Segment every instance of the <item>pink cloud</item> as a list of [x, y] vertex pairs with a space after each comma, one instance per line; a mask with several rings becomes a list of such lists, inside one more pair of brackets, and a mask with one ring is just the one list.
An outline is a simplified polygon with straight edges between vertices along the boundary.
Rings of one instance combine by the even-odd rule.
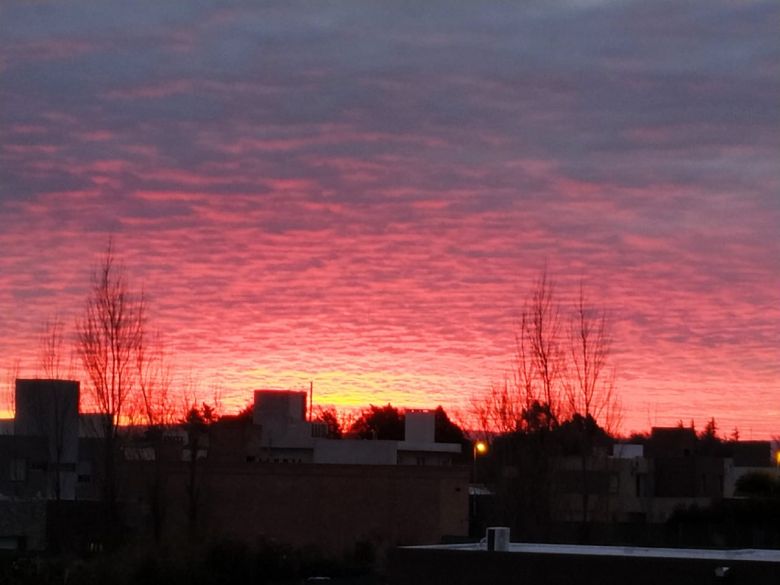
[[[21, 359], [23, 376], [35, 374], [38, 330], [54, 312], [72, 325], [83, 306], [92, 268], [112, 233], [131, 280], [149, 295], [150, 324], [161, 329], [175, 359], [181, 387], [195, 379], [202, 392], [219, 384], [228, 408], [243, 406], [256, 386], [299, 387], [314, 379], [318, 401], [351, 405], [387, 402], [465, 410], [470, 399], [511, 369], [514, 323], [532, 282], [546, 264], [564, 305], [571, 302], [582, 280], [591, 299], [608, 310], [614, 324], [614, 356], [627, 430], [715, 416], [723, 427], [765, 437], [776, 432], [780, 277], [777, 204], [776, 109], [761, 96], [774, 95], [763, 64], [725, 70], [718, 59], [700, 61], [683, 75], [691, 52], [671, 51], [619, 35], [609, 37], [615, 55], [603, 56], [602, 33], [582, 37], [580, 30], [606, 31], [600, 9], [571, 21], [548, 15], [556, 36], [541, 34], [513, 9], [494, 7], [477, 16], [465, 4], [430, 22], [389, 11], [386, 26], [378, 28], [359, 11], [349, 19], [253, 9], [180, 14], [164, 27], [150, 7], [110, 39], [17, 43], [32, 48], [29, 58], [6, 65], [16, 82], [5, 87], [0, 168], [0, 325], [0, 355]], [[718, 39], [736, 50], [719, 54], [750, 55], [739, 41], [725, 36]], [[360, 36], [344, 23], [354, 18], [367, 28]], [[687, 44], [670, 33], [671, 46]]]

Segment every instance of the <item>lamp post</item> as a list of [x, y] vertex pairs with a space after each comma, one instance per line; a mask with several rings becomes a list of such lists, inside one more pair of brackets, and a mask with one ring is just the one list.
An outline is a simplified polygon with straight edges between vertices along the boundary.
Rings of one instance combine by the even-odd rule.
[[[475, 485], [469, 487], [469, 503], [470, 507], [469, 522], [469, 535], [474, 536], [480, 532], [479, 528], [483, 524], [480, 520], [479, 508], [478, 504], [479, 496], [482, 491]], [[477, 483], [477, 460], [479, 456], [485, 455], [488, 451], [487, 441], [479, 440], [473, 443], [472, 452], [472, 474], [471, 481], [473, 485]]]
[[477, 459], [478, 457], [486, 454], [488, 450], [488, 446], [486, 442], [481, 440], [479, 440], [473, 443], [473, 459], [472, 482], [476, 484], [477, 478]]

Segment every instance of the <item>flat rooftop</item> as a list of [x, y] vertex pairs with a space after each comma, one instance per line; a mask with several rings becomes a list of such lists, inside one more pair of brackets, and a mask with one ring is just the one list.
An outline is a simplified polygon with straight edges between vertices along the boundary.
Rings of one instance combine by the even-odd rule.
[[[510, 543], [508, 551], [500, 551], [505, 553], [594, 556], [672, 559], [692, 559], [703, 560], [763, 562], [780, 564], [780, 550], [758, 549], [699, 549], [610, 546], [524, 543]], [[486, 551], [486, 545], [482, 543], [472, 543], [468, 544], [411, 546], [401, 548], [416, 549], [441, 550]]]

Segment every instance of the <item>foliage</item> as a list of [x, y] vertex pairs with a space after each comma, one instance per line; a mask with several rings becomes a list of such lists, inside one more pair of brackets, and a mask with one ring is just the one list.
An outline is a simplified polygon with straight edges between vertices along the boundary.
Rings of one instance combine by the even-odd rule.
[[395, 440], [399, 441], [403, 440], [405, 431], [404, 422], [404, 415], [389, 403], [383, 407], [371, 405], [353, 422], [348, 433], [362, 439]]
[[[570, 418], [553, 431], [563, 455], [583, 455], [583, 447], [587, 447], [591, 452], [597, 448], [605, 448], [614, 440], [596, 421], [591, 415], [586, 416], [576, 413]], [[591, 455], [588, 451], [585, 455]]]
[[[711, 418], [707, 423], [702, 431], [698, 433], [696, 450], [698, 454], [708, 456], [719, 456], [723, 457], [728, 456], [728, 445], [724, 439], [718, 435], [718, 427], [715, 419]], [[693, 428], [693, 421], [690, 426]]]
[[639, 432], [633, 431], [628, 437], [625, 442], [629, 444], [633, 444], [646, 445], [650, 439], [650, 432]]
[[700, 440], [705, 441], [713, 441], [718, 440], [718, 436], [717, 432], [718, 428], [714, 417], [709, 420], [705, 426], [704, 430], [700, 432], [698, 436]]
[[447, 443], [470, 444], [469, 438], [467, 437], [465, 432], [461, 427], [451, 420], [441, 405], [438, 405], [434, 412], [435, 420], [435, 442]]
[[334, 407], [324, 408], [317, 405], [316, 410], [315, 419], [325, 424], [327, 428], [326, 437], [330, 439], [341, 439], [343, 434], [342, 425], [338, 413]]
[[522, 410], [521, 415], [521, 421], [522, 425], [520, 428], [527, 433], [537, 433], [545, 431], [554, 431], [558, 426], [558, 421], [556, 416], [548, 403], [533, 400], [530, 405]]
[[237, 419], [245, 422], [252, 423], [253, 419], [254, 411], [254, 403], [250, 401], [240, 410], [236, 416]]
[[[348, 433], [361, 439], [404, 440], [405, 436], [405, 413], [390, 404], [383, 407], [372, 405], [361, 413], [359, 417], [350, 425]], [[457, 443], [464, 446], [463, 453], [469, 452], [471, 442], [462, 428], [451, 420], [441, 405], [434, 410], [434, 440], [438, 442]], [[335, 411], [332, 415], [337, 422]]]
[[214, 423], [217, 419], [215, 408], [204, 402], [199, 406], [195, 405], [191, 406], [182, 421], [184, 427], [187, 432], [192, 435], [205, 433], [209, 425]]
[[770, 474], [761, 472], [752, 472], [743, 475], [736, 481], [736, 495], [754, 497], [780, 497], [780, 480], [773, 478]]

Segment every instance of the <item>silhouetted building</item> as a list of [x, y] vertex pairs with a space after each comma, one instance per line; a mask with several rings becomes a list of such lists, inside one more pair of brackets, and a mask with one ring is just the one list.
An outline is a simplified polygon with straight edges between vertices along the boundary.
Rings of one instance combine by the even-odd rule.
[[[610, 455], [598, 448], [584, 460], [581, 456], [555, 456], [550, 459], [549, 489], [551, 522], [561, 524], [574, 524], [586, 520], [599, 524], [664, 524], [677, 510], [693, 506], [703, 508], [735, 495], [736, 482], [745, 474], [758, 472], [780, 476], [771, 466], [771, 446], [768, 441], [730, 442], [697, 437], [694, 429], [678, 427], [655, 427], [645, 444], [613, 444]], [[588, 506], [587, 514], [582, 513], [584, 504]]]
[[[262, 537], [300, 546], [315, 546], [327, 552], [341, 553], [352, 549], [360, 541], [381, 547], [436, 541], [446, 535], [465, 536], [468, 530], [468, 468], [452, 465], [452, 456], [460, 451], [460, 445], [434, 442], [434, 412], [413, 411], [407, 419], [405, 441], [396, 441], [324, 438], [320, 421], [307, 420], [307, 395], [303, 392], [263, 390], [256, 392], [251, 421], [234, 418], [212, 424], [206, 436], [198, 436], [198, 453], [191, 451], [191, 437], [184, 436], [175, 453], [164, 462], [165, 486], [162, 496], [166, 503], [164, 535], [174, 539], [195, 529], [211, 536], [226, 536], [252, 542]], [[151, 479], [160, 473], [159, 463], [135, 450], [126, 464], [131, 467], [125, 487], [125, 499], [149, 502]], [[186, 494], [198, 492], [197, 509], [191, 508]]]
[[[19, 378], [16, 382], [15, 393], [16, 412], [12, 424], [4, 424], [4, 434], [0, 434], [0, 539], [6, 548], [25, 548], [36, 551], [50, 543], [49, 532], [62, 533], [62, 528], [54, 519], [66, 505], [77, 510], [80, 501], [90, 500], [94, 502], [100, 498], [103, 456], [102, 441], [90, 432], [85, 432], [85, 417], [89, 428], [96, 418], [79, 414], [79, 381]], [[67, 523], [67, 527], [74, 527], [73, 519], [80, 516], [76, 511]]]
[[73, 500], [76, 496], [79, 444], [79, 382], [60, 380], [21, 380], [16, 380], [15, 394], [16, 414], [13, 423], [13, 433], [0, 436], [0, 460], [2, 467], [0, 474], [0, 493], [16, 498], [31, 497], [46, 499]]
[[434, 440], [435, 416], [433, 411], [414, 410], [407, 412], [405, 419], [405, 436], [403, 441], [385, 440], [339, 439], [326, 438], [325, 423], [306, 420], [307, 396], [305, 392], [269, 390], [259, 390], [254, 393], [252, 427], [237, 425], [216, 425], [210, 438], [215, 457], [224, 460], [244, 460], [248, 462], [378, 465], [450, 465], [461, 449], [460, 444], [438, 443]]

